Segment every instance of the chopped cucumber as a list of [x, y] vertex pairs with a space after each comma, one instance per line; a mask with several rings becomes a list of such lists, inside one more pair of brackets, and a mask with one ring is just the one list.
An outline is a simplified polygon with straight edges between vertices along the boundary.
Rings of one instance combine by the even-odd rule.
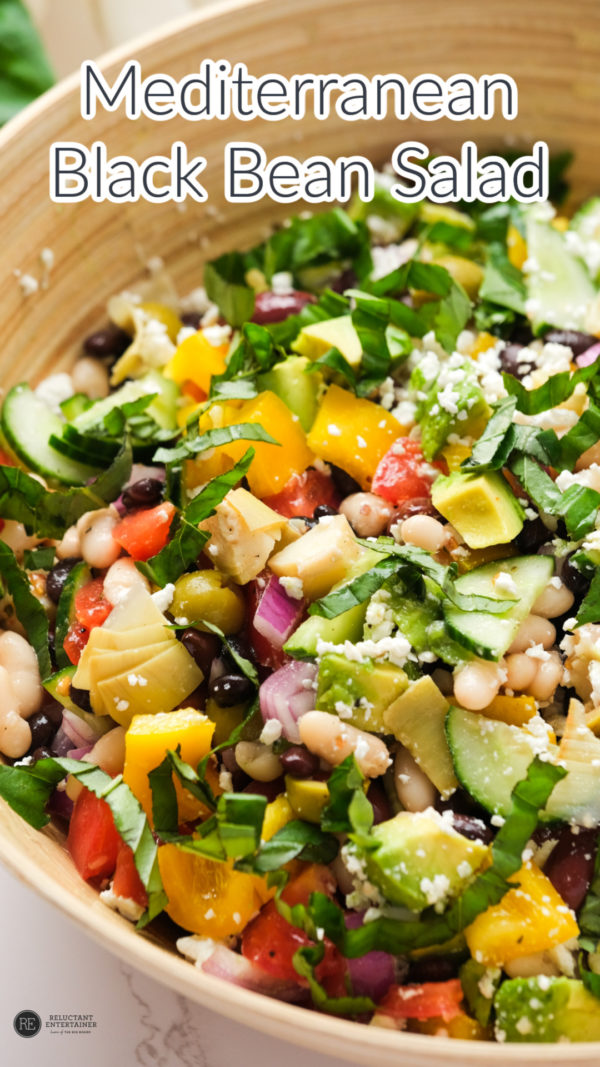
[[69, 627], [75, 620], [75, 612], [74, 603], [76, 592], [92, 579], [89, 567], [84, 561], [80, 561], [70, 571], [61, 592], [57, 607], [55, 630], [55, 658], [59, 667], [67, 667], [70, 663], [63, 646]]
[[580, 759], [560, 757], [558, 747], [523, 728], [510, 725], [458, 707], [451, 707], [446, 718], [446, 733], [457, 778], [469, 794], [488, 811], [505, 817], [511, 809], [511, 792], [517, 782], [523, 779], [535, 753], [544, 748], [552, 762], [560, 761], [567, 770], [567, 776], [557, 784], [541, 817], [543, 821], [561, 820], [588, 826], [600, 824], [600, 780], [596, 769], [582, 751]]
[[127, 382], [107, 397], [97, 401], [71, 421], [73, 427], [81, 434], [85, 434], [102, 425], [106, 415], [116, 408], [135, 401], [149, 394], [157, 394], [146, 410], [162, 429], [177, 429], [176, 404], [179, 393], [177, 384], [157, 372], [152, 371], [139, 380]]
[[47, 405], [35, 395], [27, 384], [19, 384], [9, 391], [2, 407], [1, 420], [2, 432], [9, 446], [19, 459], [35, 472], [48, 479], [72, 486], [84, 485], [97, 474], [97, 468], [74, 460], [56, 451], [49, 442], [52, 435], [60, 436], [64, 424], [59, 416], [53, 413]]
[[104, 466], [110, 465], [110, 460], [105, 460], [99, 456], [95, 455], [91, 448], [83, 449], [64, 438], [54, 433], [50, 435], [49, 442], [50, 446], [62, 455], [73, 461], [88, 465], [94, 468], [97, 474]]
[[528, 307], [534, 332], [541, 334], [549, 326], [566, 329], [585, 330], [587, 311], [596, 297], [596, 291], [585, 264], [570, 252], [564, 236], [547, 221], [540, 219], [534, 210], [527, 213], [526, 234], [529, 262], [534, 266], [527, 277]]
[[493, 583], [499, 572], [507, 573], [515, 583], [518, 598], [510, 609], [502, 614], [491, 614], [484, 611], [464, 611], [447, 602], [443, 607], [447, 631], [459, 644], [483, 658], [490, 660], [499, 660], [511, 644], [520, 625], [530, 612], [534, 602], [549, 582], [554, 570], [554, 560], [547, 556], [524, 556], [504, 559], [485, 564], [463, 575], [456, 581], [455, 589], [462, 594], [472, 594], [499, 599], [503, 598]]
[[64, 416], [68, 420], [72, 420], [92, 405], [93, 401], [84, 393], [77, 393], [63, 401], [60, 405], [61, 410]]

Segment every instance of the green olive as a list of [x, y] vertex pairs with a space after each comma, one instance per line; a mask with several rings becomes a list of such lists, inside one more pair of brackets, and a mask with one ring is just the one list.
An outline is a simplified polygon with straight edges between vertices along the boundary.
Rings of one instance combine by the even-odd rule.
[[185, 620], [196, 623], [202, 620], [219, 627], [226, 635], [238, 632], [243, 625], [245, 614], [245, 603], [242, 591], [230, 584], [224, 576], [215, 570], [202, 570], [181, 576], [176, 583], [174, 596], [170, 609], [176, 620]]

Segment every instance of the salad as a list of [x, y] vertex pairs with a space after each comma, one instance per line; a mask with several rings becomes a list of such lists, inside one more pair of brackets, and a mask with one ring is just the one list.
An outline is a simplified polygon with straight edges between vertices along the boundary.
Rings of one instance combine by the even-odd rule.
[[463, 1039], [516, 1042], [600, 1040], [600, 290], [600, 199], [591, 200], [569, 218], [550, 205], [399, 205], [383, 172], [373, 202], [292, 219], [259, 246], [206, 263], [202, 288], [178, 296], [160, 261], [152, 261], [148, 283], [109, 301], [107, 326], [87, 338], [74, 371], [10, 389], [1, 409], [0, 796], [37, 829], [53, 818], [66, 827], [66, 847], [81, 877], [138, 928], [157, 927], [200, 970], [264, 994], [376, 1026]]

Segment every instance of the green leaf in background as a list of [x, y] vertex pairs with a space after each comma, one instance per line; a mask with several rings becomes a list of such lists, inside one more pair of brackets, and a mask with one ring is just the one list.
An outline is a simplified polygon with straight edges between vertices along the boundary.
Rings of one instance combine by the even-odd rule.
[[[576, 617], [577, 625], [581, 626], [587, 623], [595, 623], [600, 622], [600, 570], [597, 570], [593, 577], [588, 591], [580, 607]], [[600, 892], [600, 875], [598, 888]]]
[[0, 125], [4, 124], [28, 104], [54, 84], [54, 77], [38, 34], [24, 5], [20, 0], [0, 0]]
[[4, 542], [0, 542], [0, 576], [5, 587], [13, 600], [16, 615], [36, 653], [42, 678], [47, 678], [52, 672], [48, 640], [48, 616], [45, 608], [31, 591], [26, 573], [20, 568], [12, 551]]

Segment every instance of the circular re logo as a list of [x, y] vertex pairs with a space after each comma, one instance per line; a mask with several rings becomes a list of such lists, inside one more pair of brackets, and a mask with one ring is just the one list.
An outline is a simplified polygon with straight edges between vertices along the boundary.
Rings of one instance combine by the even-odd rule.
[[42, 1024], [41, 1019], [38, 1013], [32, 1010], [23, 1010], [16, 1015], [13, 1021], [13, 1026], [17, 1034], [21, 1037], [26, 1038], [30, 1038], [35, 1036], [40, 1032]]

